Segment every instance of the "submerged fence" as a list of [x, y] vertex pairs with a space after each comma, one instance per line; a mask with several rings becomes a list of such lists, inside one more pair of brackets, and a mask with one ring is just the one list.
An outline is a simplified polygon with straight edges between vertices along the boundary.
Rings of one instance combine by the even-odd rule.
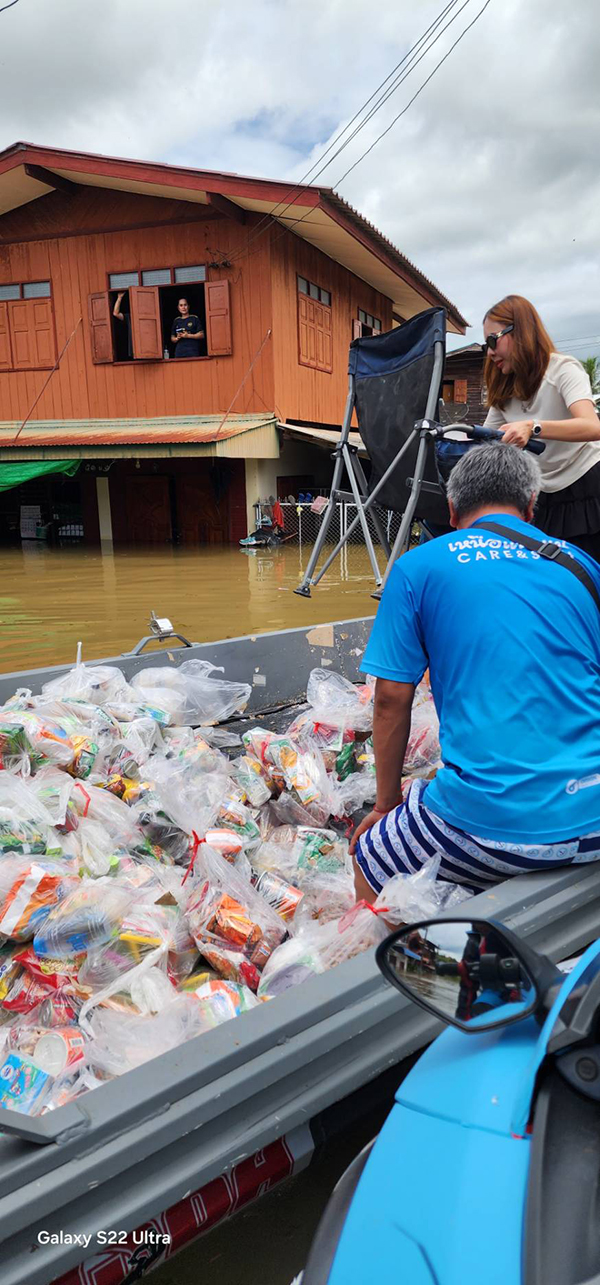
[[[280, 504], [284, 517], [284, 538], [288, 544], [307, 545], [314, 544], [324, 519], [325, 510], [321, 513], [313, 512], [311, 502], [294, 503], [286, 502]], [[339, 502], [335, 504], [334, 511], [327, 535], [327, 544], [333, 546], [346, 534], [352, 522], [357, 515], [357, 506], [351, 503]], [[400, 527], [401, 515], [394, 511], [374, 506], [382, 529], [386, 536], [391, 546]], [[365, 542], [362, 528], [360, 523], [350, 537], [350, 545], [364, 546]], [[366, 514], [370, 533], [375, 545], [379, 545], [380, 541], [370, 512]], [[256, 505], [257, 525], [259, 525], [262, 514], [262, 507]]]

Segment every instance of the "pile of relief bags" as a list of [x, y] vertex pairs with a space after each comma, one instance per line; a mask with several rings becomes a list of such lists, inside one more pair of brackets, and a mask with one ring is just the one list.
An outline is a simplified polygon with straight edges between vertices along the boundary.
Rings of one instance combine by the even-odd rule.
[[[44, 686], [39, 696], [19, 690], [0, 711], [0, 1106], [33, 1115], [53, 1109], [193, 1037], [277, 997], [290, 988], [375, 945], [387, 935], [389, 923], [415, 921], [463, 898], [460, 890], [435, 882], [435, 860], [418, 875], [395, 877], [372, 908], [356, 903], [348, 842], [353, 816], [376, 798], [372, 737], [373, 685], [355, 686], [331, 670], [314, 669], [308, 683], [307, 702], [282, 736], [248, 723], [241, 737], [219, 723], [243, 712], [251, 692], [249, 685], [227, 681], [206, 661], [191, 660], [178, 667], [145, 668], [128, 683], [117, 668], [80, 665]], [[438, 724], [429, 690], [425, 682], [418, 689], [405, 768], [409, 777], [434, 775], [439, 761]]]

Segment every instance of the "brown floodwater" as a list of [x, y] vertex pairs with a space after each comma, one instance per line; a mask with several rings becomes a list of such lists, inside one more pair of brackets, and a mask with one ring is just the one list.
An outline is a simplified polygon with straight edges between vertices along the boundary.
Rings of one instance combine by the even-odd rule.
[[288, 545], [277, 550], [243, 552], [235, 547], [186, 549], [122, 548], [51, 547], [33, 540], [18, 547], [0, 549], [0, 672], [74, 661], [78, 641], [82, 640], [84, 660], [114, 655], [130, 650], [148, 631], [150, 612], [169, 617], [175, 628], [194, 643], [372, 615], [377, 607], [370, 595], [374, 586], [364, 546], [350, 547], [326, 575], [309, 601], [294, 595], [311, 549]]

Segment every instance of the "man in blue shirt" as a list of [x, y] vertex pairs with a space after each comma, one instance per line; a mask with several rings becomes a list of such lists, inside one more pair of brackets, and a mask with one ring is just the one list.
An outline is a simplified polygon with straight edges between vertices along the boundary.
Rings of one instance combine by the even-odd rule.
[[[357, 895], [371, 901], [394, 873], [416, 871], [431, 855], [441, 855], [440, 877], [480, 891], [514, 873], [600, 858], [600, 610], [591, 593], [600, 593], [600, 566], [578, 548], [557, 541], [588, 575], [587, 585], [572, 570], [519, 544], [519, 536], [544, 544], [546, 537], [531, 524], [541, 476], [534, 457], [501, 443], [472, 448], [453, 470], [447, 487], [451, 521], [456, 530], [410, 552], [395, 564], [381, 601], [361, 670], [376, 676], [374, 736], [378, 801], [353, 836]], [[442, 768], [432, 782], [416, 781], [399, 807], [401, 779], [415, 688], [428, 667], [439, 722]], [[514, 531], [514, 540], [485, 529], [486, 521]]]

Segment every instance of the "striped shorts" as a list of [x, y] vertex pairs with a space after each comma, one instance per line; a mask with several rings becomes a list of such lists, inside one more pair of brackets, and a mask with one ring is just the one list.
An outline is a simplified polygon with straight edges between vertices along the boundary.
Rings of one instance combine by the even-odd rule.
[[495, 841], [468, 834], [448, 824], [428, 809], [423, 798], [428, 782], [419, 779], [413, 783], [403, 804], [390, 812], [360, 837], [355, 850], [355, 859], [368, 884], [377, 894], [389, 878], [399, 873], [414, 873], [435, 854], [441, 856], [438, 878], [463, 885], [473, 892], [485, 891], [494, 884], [514, 875], [600, 859], [600, 832], [573, 839], [543, 844], [528, 844]]

